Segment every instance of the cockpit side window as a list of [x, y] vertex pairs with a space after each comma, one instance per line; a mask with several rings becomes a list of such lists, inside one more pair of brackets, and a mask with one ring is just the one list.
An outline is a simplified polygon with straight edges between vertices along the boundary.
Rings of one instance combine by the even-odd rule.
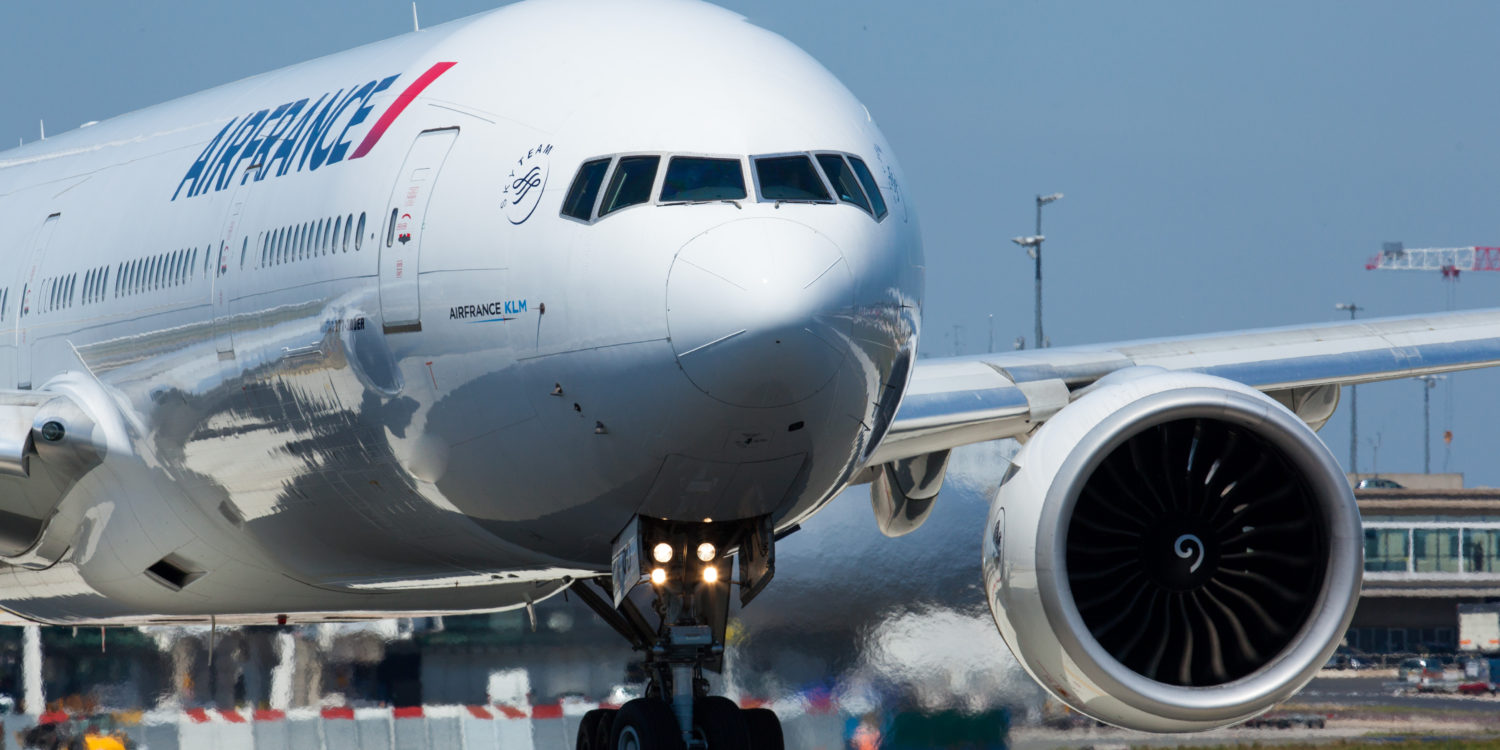
[[817, 159], [833, 186], [840, 200], [857, 206], [869, 213], [873, 213], [868, 201], [851, 170], [840, 154], [817, 154]]
[[804, 155], [789, 156], [758, 158], [754, 160], [756, 173], [762, 199], [770, 201], [832, 202], [829, 194], [810, 159]]
[[610, 159], [605, 158], [585, 162], [580, 168], [573, 181], [563, 205], [562, 214], [584, 221], [589, 221], [601, 186], [608, 168]]
[[629, 206], [649, 202], [660, 159], [657, 155], [621, 157], [617, 163], [599, 211], [600, 217]]
[[879, 187], [874, 177], [864, 161], [857, 157], [850, 155], [848, 159], [860, 183], [864, 188], [873, 206], [875, 218], [879, 220], [884, 218], [888, 212], [887, 206], [880, 191]]
[[741, 200], [747, 197], [741, 161], [736, 159], [692, 157], [677, 156], [670, 159], [660, 195], [660, 202], [685, 202]]

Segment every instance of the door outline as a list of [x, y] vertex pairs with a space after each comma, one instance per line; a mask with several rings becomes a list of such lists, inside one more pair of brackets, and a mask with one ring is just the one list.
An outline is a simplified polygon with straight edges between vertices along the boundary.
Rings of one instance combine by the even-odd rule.
[[61, 212], [55, 212], [48, 215], [39, 229], [24, 265], [21, 279], [22, 291], [15, 318], [16, 370], [16, 387], [20, 390], [29, 390], [32, 386], [32, 344], [28, 327], [31, 302], [31, 291], [36, 287], [37, 273], [51, 243], [61, 216]]
[[210, 281], [210, 290], [215, 346], [219, 360], [235, 359], [231, 320], [231, 291], [228, 279], [232, 244], [244, 216], [244, 210], [248, 199], [251, 173], [259, 170], [260, 164], [246, 165], [244, 172], [234, 176], [240, 178], [232, 189], [228, 211], [223, 230], [216, 248], [209, 253], [214, 259]]
[[386, 207], [386, 230], [380, 238], [379, 288], [383, 333], [388, 334], [422, 331], [419, 284], [421, 250], [430, 201], [446, 160], [460, 131], [457, 126], [425, 130], [417, 135], [403, 160]]

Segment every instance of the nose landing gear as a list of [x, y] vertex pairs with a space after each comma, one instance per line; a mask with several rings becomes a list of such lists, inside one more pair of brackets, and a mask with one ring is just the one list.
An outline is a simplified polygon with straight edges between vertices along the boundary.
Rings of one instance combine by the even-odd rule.
[[[774, 713], [766, 709], [741, 709], [725, 697], [709, 695], [704, 671], [721, 671], [729, 601], [731, 559], [721, 551], [738, 546], [742, 605], [762, 589], [774, 571], [770, 519], [716, 524], [673, 523], [637, 518], [616, 541], [612, 578], [574, 582], [571, 590], [644, 655], [648, 682], [644, 697], [630, 701], [616, 711], [603, 708], [587, 713], [579, 726], [577, 750], [784, 750], [781, 726]], [[637, 603], [649, 600], [650, 618]], [[593, 586], [613, 596], [612, 602]], [[649, 581], [649, 590], [636, 590]]]

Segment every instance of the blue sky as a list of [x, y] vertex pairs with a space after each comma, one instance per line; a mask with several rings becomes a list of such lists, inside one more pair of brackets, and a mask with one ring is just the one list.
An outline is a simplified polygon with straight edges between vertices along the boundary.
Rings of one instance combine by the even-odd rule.
[[[1414, 247], [1500, 244], [1499, 102], [1492, 92], [1500, 65], [1491, 36], [1500, 25], [1500, 4], [1477, 2], [1042, 3], [1038, 2], [891, 3], [844, 0], [734, 0], [729, 6], [801, 45], [832, 70], [868, 105], [906, 168], [908, 192], [921, 212], [929, 267], [924, 350], [931, 355], [984, 351], [993, 314], [997, 348], [1032, 330], [1031, 264], [1008, 238], [1033, 232], [1035, 194], [1063, 191], [1067, 198], [1046, 208], [1046, 328], [1057, 345], [1340, 319], [1334, 302], [1356, 300], [1370, 316], [1445, 310], [1494, 306], [1500, 298], [1500, 273], [1468, 274], [1452, 289], [1434, 275], [1367, 272], [1362, 262], [1389, 239]], [[26, 3], [7, 9], [11, 38], [0, 52], [7, 75], [0, 138], [34, 140], [40, 118], [53, 133], [253, 74], [410, 30], [410, 4], [289, 0], [236, 4], [151, 0], [137, 3]], [[1470, 484], [1499, 485], [1500, 373], [1456, 375], [1433, 392], [1433, 468], [1466, 472]], [[1360, 388], [1361, 470], [1421, 471], [1422, 412], [1419, 385], [1400, 382]], [[423, 0], [422, 21], [429, 26], [494, 6], [477, 0]], [[1347, 403], [1322, 434], [1341, 461], [1348, 457]], [[1451, 455], [1436, 435], [1455, 431]]]

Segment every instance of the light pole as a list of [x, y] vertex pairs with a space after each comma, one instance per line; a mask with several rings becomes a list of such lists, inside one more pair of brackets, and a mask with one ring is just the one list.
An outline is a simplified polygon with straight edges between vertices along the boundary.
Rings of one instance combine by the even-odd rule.
[[1036, 195], [1036, 230], [1034, 235], [1029, 237], [1015, 237], [1012, 241], [1026, 249], [1035, 262], [1035, 332], [1034, 347], [1039, 348], [1045, 346], [1045, 339], [1043, 335], [1042, 314], [1042, 244], [1045, 238], [1042, 232], [1042, 207], [1063, 198], [1062, 192], [1045, 195]]
[[[1357, 386], [1350, 385], [1351, 412], [1350, 433], [1350, 459], [1349, 472], [1357, 475], [1357, 447], [1358, 443], [1357, 416]], [[1364, 309], [1353, 302], [1342, 302], [1335, 305], [1335, 309], [1349, 312], [1351, 321], [1355, 319], [1358, 312]]]
[[1423, 375], [1416, 378], [1422, 382], [1423, 391], [1424, 417], [1424, 474], [1430, 474], [1430, 449], [1431, 445], [1430, 428], [1430, 392], [1436, 385], [1437, 381], [1445, 379], [1443, 375]]

